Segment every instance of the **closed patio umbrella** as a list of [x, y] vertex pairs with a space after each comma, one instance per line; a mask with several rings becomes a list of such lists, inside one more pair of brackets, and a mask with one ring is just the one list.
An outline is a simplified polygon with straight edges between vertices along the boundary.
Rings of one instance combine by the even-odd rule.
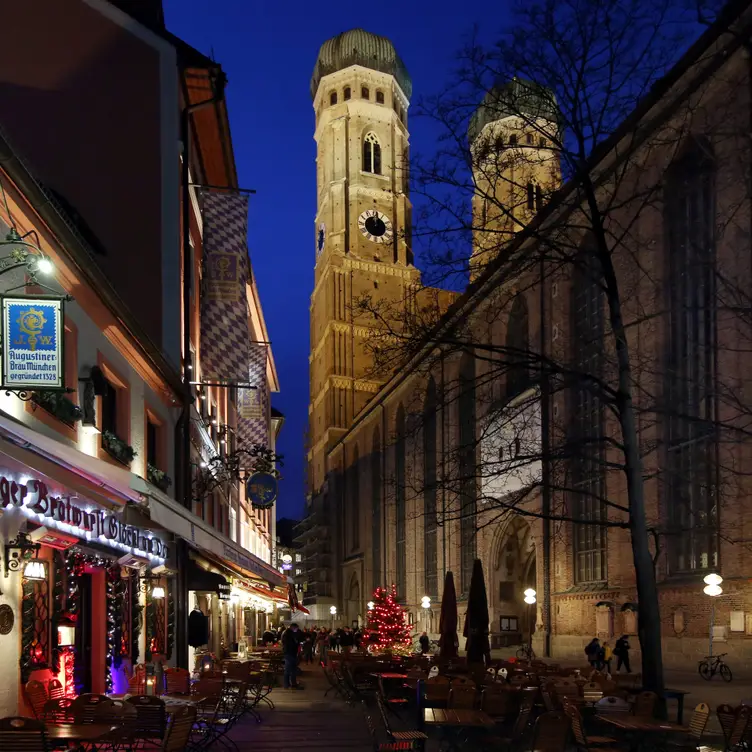
[[443, 590], [440, 617], [439, 631], [440, 635], [439, 643], [440, 655], [441, 660], [456, 658], [458, 654], [458, 643], [457, 628], [458, 624], [457, 601], [452, 571], [447, 571]]
[[482, 563], [480, 559], [475, 559], [472, 573], [468, 598], [468, 603], [463, 632], [463, 636], [467, 638], [466, 649], [468, 663], [490, 663], [489, 625], [489, 612]]

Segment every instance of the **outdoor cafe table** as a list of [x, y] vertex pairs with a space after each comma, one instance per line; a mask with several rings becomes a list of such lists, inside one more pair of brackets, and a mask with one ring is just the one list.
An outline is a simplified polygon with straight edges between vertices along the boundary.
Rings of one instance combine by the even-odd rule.
[[48, 723], [46, 729], [47, 736], [54, 746], [66, 745], [71, 743], [96, 742], [119, 728], [119, 725], [105, 724], [56, 724]]
[[[677, 702], [677, 724], [683, 724], [684, 700], [685, 696], [690, 693], [689, 691], [669, 688], [665, 688], [662, 692], [664, 699], [675, 699]], [[625, 690], [629, 693], [640, 693], [646, 689], [639, 685], [633, 685], [619, 684], [619, 690]]]
[[495, 724], [494, 720], [483, 711], [468, 709], [454, 709], [424, 708], [423, 715], [424, 724], [428, 727], [434, 726], [440, 728], [446, 735], [451, 748], [457, 750], [461, 750], [459, 734], [463, 729], [482, 729], [493, 728]]
[[625, 714], [597, 714], [595, 718], [633, 735], [630, 747], [634, 750], [638, 749], [643, 737], [649, 735], [665, 735], [675, 733], [681, 733], [685, 734], [689, 732], [689, 728], [683, 725], [662, 720], [642, 718]]

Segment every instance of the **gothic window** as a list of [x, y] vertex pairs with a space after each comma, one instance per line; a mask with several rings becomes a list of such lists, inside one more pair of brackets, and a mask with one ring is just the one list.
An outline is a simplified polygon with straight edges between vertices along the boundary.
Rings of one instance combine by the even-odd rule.
[[373, 588], [381, 584], [381, 560], [382, 494], [381, 449], [380, 434], [378, 428], [374, 432], [371, 457], [371, 502], [372, 518], [371, 522], [372, 534], [371, 546], [372, 550]]
[[343, 94], [343, 98], [346, 102], [346, 100], [350, 100], [351, 96], [351, 88], [349, 87], [345, 87], [344, 90]]
[[396, 586], [398, 597], [403, 601], [406, 597], [406, 439], [405, 412], [401, 403], [397, 411], [396, 424], [395, 461], [395, 487], [396, 547]]
[[528, 182], [526, 187], [527, 199], [527, 209], [531, 211], [535, 211], [535, 187], [532, 182]]
[[424, 539], [425, 591], [427, 595], [438, 595], [437, 554], [437, 415], [436, 383], [432, 377], [428, 385], [423, 414], [423, 485], [424, 507]]
[[666, 441], [665, 502], [669, 523], [675, 534], [668, 537], [669, 563], [672, 573], [712, 569], [718, 566], [717, 449], [715, 422], [716, 315], [715, 310], [715, 163], [708, 144], [695, 140], [681, 158], [672, 165], [666, 177], [664, 218], [668, 246], [667, 277], [670, 281], [669, 343], [665, 387], [668, 414], [665, 423]]
[[364, 99], [368, 100], [370, 97], [369, 87], [363, 86], [361, 89], [361, 97]]
[[530, 386], [529, 353], [530, 346], [528, 309], [525, 296], [519, 292], [514, 299], [507, 324], [506, 347], [506, 358], [508, 364], [506, 398], [510, 400], [523, 392]]
[[359, 536], [360, 534], [360, 516], [359, 512], [360, 500], [359, 456], [357, 444], [354, 449], [353, 458], [350, 470], [350, 494], [349, 505], [351, 528], [351, 546], [352, 550], [357, 550], [360, 546]]
[[606, 581], [606, 528], [602, 525], [592, 523], [606, 520], [605, 495], [605, 479], [603, 471], [603, 409], [596, 387], [587, 377], [601, 378], [603, 370], [603, 334], [604, 330], [603, 293], [599, 261], [592, 251], [585, 250], [580, 255], [575, 271], [572, 287], [573, 353], [573, 369], [580, 375], [574, 388], [572, 410], [572, 515], [575, 520], [582, 520], [583, 524], [573, 523], [575, 578], [578, 583]]
[[377, 137], [373, 132], [369, 132], [365, 137], [363, 143], [363, 171], [375, 174], [381, 174], [381, 147]]
[[461, 590], [463, 594], [468, 594], [476, 550], [476, 537], [475, 520], [477, 500], [476, 463], [476, 437], [475, 368], [473, 355], [465, 353], [460, 365], [458, 405], [459, 440], [458, 455], [460, 515], [461, 573]]
[[385, 100], [384, 94], [383, 91], [377, 90], [376, 95], [376, 102], [380, 104], [384, 104]]
[[330, 105], [336, 105], [337, 103], [337, 93], [334, 91], [330, 93]]

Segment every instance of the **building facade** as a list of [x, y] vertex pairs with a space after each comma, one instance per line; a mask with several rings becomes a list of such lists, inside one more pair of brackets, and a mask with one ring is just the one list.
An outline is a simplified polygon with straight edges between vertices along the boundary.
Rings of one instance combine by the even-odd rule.
[[[592, 219], [575, 184], [558, 188], [560, 170], [553, 150], [556, 101], [540, 85], [514, 80], [491, 94], [471, 126], [471, 143], [482, 173], [473, 207], [473, 284], [443, 317], [431, 337], [413, 348], [410, 361], [390, 375], [329, 446], [312, 490], [307, 534], [315, 539], [318, 525], [331, 526], [326, 574], [333, 584], [332, 599], [346, 622], [362, 620], [373, 588], [394, 583], [412, 620], [436, 632], [444, 571], [454, 571], [462, 620], [473, 560], [480, 557], [486, 574], [493, 645], [501, 647], [531, 638], [538, 653], [578, 659], [591, 636], [613, 641], [622, 634], [636, 635], [639, 610], [629, 526], [631, 511], [619, 446], [624, 429], [601, 393], [582, 385], [614, 378], [613, 313], [616, 305], [600, 275], [585, 263], [592, 241], [585, 228]], [[749, 517], [750, 492], [742, 469], [750, 447], [743, 434], [749, 394], [744, 297], [749, 272], [745, 248], [751, 201], [746, 189], [749, 70], [738, 36], [726, 32], [727, 23], [749, 23], [747, 4], [739, 3], [700, 39], [599, 153], [591, 168], [598, 186], [595, 197], [616, 196], [624, 202], [607, 216], [607, 231], [629, 224], [635, 230], [608, 255], [617, 281], [627, 291], [618, 306], [627, 328], [645, 496], [646, 522], [652, 532], [666, 664], [687, 665], [706, 654], [710, 632], [738, 662], [750, 660], [752, 594], [744, 573], [750, 562], [743, 532]], [[494, 148], [523, 163], [526, 174], [513, 180], [488, 170]], [[540, 252], [542, 244], [565, 244], [577, 263], [565, 265]], [[725, 594], [714, 602], [703, 593], [703, 576], [722, 574]], [[355, 70], [345, 55], [330, 67], [345, 81]], [[342, 96], [327, 86], [328, 106], [338, 106]], [[518, 263], [519, 274], [510, 274], [513, 261], [542, 258], [541, 264]], [[528, 606], [522, 596], [529, 587], [536, 591], [537, 604]], [[373, 56], [373, 67], [383, 72], [387, 53]], [[419, 604], [426, 594], [433, 603], [426, 613]], [[463, 347], [448, 345], [460, 332]], [[490, 224], [497, 240], [487, 241]], [[645, 194], [661, 198], [640, 203]]]
[[[271, 410], [271, 393], [279, 389], [256, 284], [247, 256], [246, 225], [232, 153], [221, 67], [165, 30], [160, 3], [96, 2], [70, 3], [62, 13], [54, 2], [14, 8], [11, 21], [21, 36], [32, 37], [41, 12], [49, 21], [47, 37], [35, 44], [12, 45], [2, 52], [14, 74], [2, 84], [10, 104], [2, 120], [0, 187], [5, 198], [0, 216], [1, 257], [15, 259], [22, 250], [49, 274], [30, 275], [28, 263], [4, 264], [0, 290], [32, 308], [65, 298], [57, 329], [41, 346], [62, 345], [64, 363], [56, 392], [39, 385], [4, 393], [0, 407], [0, 483], [7, 491], [0, 502], [2, 660], [11, 673], [0, 691], [0, 716], [27, 710], [26, 682], [61, 683], [64, 693], [125, 691], [137, 664], [156, 663], [192, 668], [195, 652], [224, 654], [252, 641], [278, 605], [286, 603], [285, 583], [273, 563], [274, 511], [253, 506], [243, 483], [256, 466], [244, 454], [250, 434], [269, 450], [271, 465], [282, 416]], [[227, 292], [239, 320], [244, 355], [240, 367], [206, 346], [208, 330], [216, 340], [210, 257], [224, 252], [239, 270]], [[238, 218], [233, 235], [218, 243], [211, 200]], [[188, 634], [189, 614], [197, 610], [207, 622], [208, 643], [198, 644]], [[59, 123], [54, 141], [44, 123]], [[59, 321], [42, 307], [44, 321]]]

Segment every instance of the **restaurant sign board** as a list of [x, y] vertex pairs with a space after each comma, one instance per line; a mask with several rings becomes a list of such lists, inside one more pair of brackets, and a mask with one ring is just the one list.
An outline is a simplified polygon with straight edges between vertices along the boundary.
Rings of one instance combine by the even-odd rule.
[[16, 297], [3, 297], [0, 312], [2, 319], [2, 389], [65, 389], [65, 377], [63, 342], [64, 300], [58, 297], [31, 297], [20, 296]]
[[152, 532], [123, 522], [117, 514], [97, 507], [90, 502], [67, 495], [57, 496], [51, 493], [46, 483], [37, 479], [13, 479], [10, 475], [0, 474], [0, 510], [16, 508], [34, 521], [90, 541], [97, 542], [163, 563], [168, 555], [168, 546]]

